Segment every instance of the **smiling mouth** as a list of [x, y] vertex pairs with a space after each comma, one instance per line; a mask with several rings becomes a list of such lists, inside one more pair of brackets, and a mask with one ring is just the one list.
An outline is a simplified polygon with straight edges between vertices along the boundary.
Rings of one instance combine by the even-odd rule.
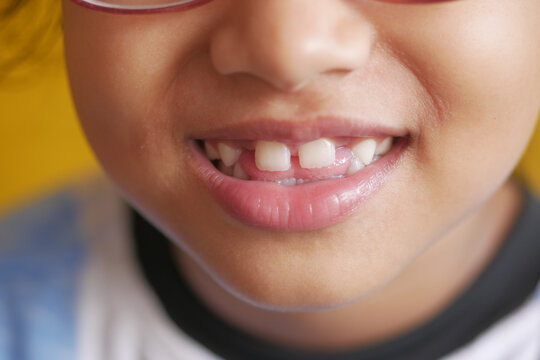
[[331, 138], [321, 138], [303, 143], [286, 143], [275, 141], [260, 140], [252, 141], [241, 140], [237, 141], [227, 140], [198, 140], [198, 145], [203, 149], [206, 156], [219, 171], [225, 175], [234, 177], [241, 180], [260, 181], [267, 181], [286, 186], [295, 186], [317, 181], [343, 178], [351, 176], [377, 161], [389, 153], [395, 141], [394, 137], [376, 137], [354, 138], [349, 137]]
[[409, 136], [405, 130], [359, 126], [357, 122], [330, 120], [307, 124], [254, 122], [249, 125], [215, 133], [189, 141], [192, 155], [191, 169], [200, 178], [217, 201], [228, 214], [245, 225], [280, 231], [306, 231], [320, 229], [337, 223], [352, 213], [380, 189], [397, 166], [409, 142]]

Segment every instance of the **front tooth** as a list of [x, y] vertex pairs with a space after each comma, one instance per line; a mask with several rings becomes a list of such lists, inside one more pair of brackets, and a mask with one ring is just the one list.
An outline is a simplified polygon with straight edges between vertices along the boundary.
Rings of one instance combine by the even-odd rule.
[[233, 176], [240, 179], [245, 180], [249, 180], [249, 176], [246, 174], [241, 165], [239, 162], [236, 162], [234, 166], [233, 172]]
[[383, 155], [387, 153], [390, 149], [392, 145], [393, 138], [391, 137], [386, 137], [382, 142], [378, 144], [375, 151], [375, 155]]
[[350, 165], [347, 171], [346, 175], [349, 176], [354, 174], [360, 170], [365, 167], [365, 166], [360, 159], [358, 159], [355, 155], [352, 160]]
[[357, 158], [365, 165], [369, 165], [372, 161], [375, 154], [377, 144], [374, 139], [368, 139], [359, 142], [352, 147], [352, 151]]
[[220, 156], [218, 152], [213, 145], [206, 141], [205, 140], [204, 145], [207, 157], [209, 160], [213, 160], [220, 159]]
[[290, 149], [285, 144], [271, 141], [257, 141], [255, 148], [255, 161], [258, 169], [264, 171], [285, 171], [290, 169], [291, 163], [290, 157], [291, 159]]
[[301, 167], [309, 169], [316, 168], [320, 168], [332, 165], [335, 160], [335, 144], [330, 140], [326, 138], [323, 138], [301, 145], [298, 149], [299, 162]]
[[222, 142], [218, 143], [218, 149], [220, 157], [223, 161], [224, 165], [228, 167], [234, 165], [237, 161], [242, 151], [241, 149], [238, 149], [228, 145], [229, 144], [221, 143]]

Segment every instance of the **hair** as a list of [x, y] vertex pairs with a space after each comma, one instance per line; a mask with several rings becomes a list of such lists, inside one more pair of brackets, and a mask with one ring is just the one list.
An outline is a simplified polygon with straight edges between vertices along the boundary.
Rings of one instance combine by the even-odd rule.
[[3, 50], [0, 54], [0, 83], [15, 79], [18, 83], [25, 78], [31, 78], [34, 70], [38, 69], [47, 62], [54, 47], [58, 44], [61, 37], [61, 20], [60, 1], [56, 0], [4, 0], [4, 6], [0, 6], [0, 21], [2, 28], [0, 35], [0, 46]]
[[16, 11], [16, 10], [23, 2], [23, 0], [12, 0], [12, 1], [7, 3], [7, 6], [3, 9], [2, 10], [1, 14], [2, 18], [3, 18], [10, 15], [11, 14]]

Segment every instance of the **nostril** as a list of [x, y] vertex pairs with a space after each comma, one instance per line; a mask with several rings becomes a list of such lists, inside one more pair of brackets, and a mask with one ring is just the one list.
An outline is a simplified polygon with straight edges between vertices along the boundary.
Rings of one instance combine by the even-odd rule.
[[343, 2], [331, 0], [319, 1], [308, 0], [284, 1], [251, 1], [243, 2], [243, 7], [233, 7], [238, 14], [231, 16], [215, 29], [210, 40], [210, 55], [213, 65], [220, 75], [248, 74], [268, 84], [278, 90], [286, 92], [295, 92], [321, 75], [330, 73], [343, 75], [363, 67], [370, 55], [374, 37], [374, 27], [364, 17], [353, 14]]

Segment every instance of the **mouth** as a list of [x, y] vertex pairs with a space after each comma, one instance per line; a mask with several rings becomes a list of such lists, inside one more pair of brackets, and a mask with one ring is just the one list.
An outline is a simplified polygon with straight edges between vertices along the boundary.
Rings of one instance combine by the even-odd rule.
[[224, 210], [235, 219], [245, 225], [279, 231], [305, 231], [321, 229], [339, 222], [354, 212], [380, 189], [397, 166], [409, 142], [409, 135], [403, 130], [358, 125], [354, 122], [333, 120], [313, 123], [269, 122], [258, 122], [248, 126], [231, 128], [189, 140], [193, 162], [192, 168]]

